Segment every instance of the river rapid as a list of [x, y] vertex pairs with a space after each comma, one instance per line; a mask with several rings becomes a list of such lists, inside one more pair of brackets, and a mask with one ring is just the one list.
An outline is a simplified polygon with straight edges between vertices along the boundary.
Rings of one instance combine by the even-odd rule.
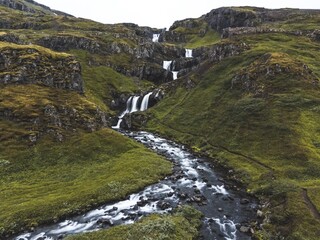
[[232, 187], [232, 183], [223, 180], [226, 173], [222, 173], [214, 168], [206, 159], [196, 156], [185, 147], [181, 145], [148, 132], [130, 132], [120, 130], [121, 133], [138, 141], [159, 154], [164, 156], [173, 163], [173, 174], [155, 184], [149, 186], [140, 192], [132, 194], [125, 200], [102, 206], [89, 212], [49, 226], [39, 228], [32, 232], [23, 234], [13, 239], [18, 240], [46, 240], [63, 239], [66, 235], [75, 234], [98, 230], [121, 224], [130, 224], [151, 213], [169, 213], [180, 204], [189, 204], [193, 206], [204, 214], [203, 222], [200, 239], [217, 240], [223, 239], [228, 240], [242, 240], [251, 239], [250, 234], [250, 222], [256, 221], [257, 216], [258, 204], [255, 199], [247, 195], [244, 191], [240, 191]]

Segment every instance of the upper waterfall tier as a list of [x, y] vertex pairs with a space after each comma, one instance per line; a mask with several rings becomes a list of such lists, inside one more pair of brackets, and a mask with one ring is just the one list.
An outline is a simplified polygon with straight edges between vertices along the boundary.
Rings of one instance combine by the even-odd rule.
[[193, 57], [192, 53], [193, 55], [192, 50], [193, 49], [185, 49], [185, 57], [188, 58], [192, 58]]
[[178, 71], [172, 71], [173, 76], [173, 80], [176, 80], [178, 77]]
[[159, 40], [160, 34], [153, 34], [153, 36], [152, 41], [155, 42], [159, 42]]
[[163, 68], [166, 70], [170, 71], [171, 69], [171, 67], [172, 61], [163, 61]]

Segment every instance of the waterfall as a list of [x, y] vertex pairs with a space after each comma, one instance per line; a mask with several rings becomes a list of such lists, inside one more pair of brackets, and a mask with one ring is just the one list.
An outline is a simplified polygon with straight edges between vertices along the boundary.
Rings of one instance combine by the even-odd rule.
[[152, 41], [155, 42], [159, 42], [159, 40], [160, 34], [153, 34], [153, 36]]
[[139, 110], [138, 105], [138, 101], [140, 98], [140, 96], [134, 96], [132, 101], [132, 105], [130, 113], [131, 113], [135, 112]]
[[185, 49], [185, 57], [188, 58], [192, 58], [193, 57], [192, 54], [192, 49]]
[[148, 109], [149, 99], [153, 92], [150, 92], [145, 95], [144, 96], [142, 100], [141, 104], [139, 107], [139, 102], [140, 96], [130, 96], [127, 101], [126, 104], [126, 109], [118, 116], [118, 120], [117, 125], [111, 127], [114, 129], [120, 129], [120, 126], [123, 120], [123, 118], [127, 113], [131, 113], [139, 111], [144, 111]]
[[163, 68], [166, 70], [170, 71], [171, 67], [172, 61], [163, 61]]
[[116, 126], [112, 126], [113, 129], [119, 129], [122, 121], [123, 120], [122, 118], [128, 113], [130, 113], [132, 100], [133, 98], [134, 97], [130, 96], [127, 101], [126, 106], [126, 110], [123, 112], [121, 114], [118, 118], [118, 121]]
[[150, 92], [144, 96], [141, 104], [140, 111], [144, 111], [147, 110], [150, 96], [151, 96], [152, 92]]
[[173, 80], [176, 80], [178, 77], [178, 71], [172, 71], [173, 75]]

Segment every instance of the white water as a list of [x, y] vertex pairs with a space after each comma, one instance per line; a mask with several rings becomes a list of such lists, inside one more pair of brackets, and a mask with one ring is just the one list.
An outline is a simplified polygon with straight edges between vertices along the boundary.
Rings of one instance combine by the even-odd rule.
[[172, 63], [172, 61], [163, 61], [163, 68], [166, 70], [170, 71], [170, 67]]
[[139, 111], [138, 105], [138, 101], [140, 98], [140, 96], [134, 96], [132, 102], [132, 107], [130, 113], [132, 113], [138, 111]]
[[[108, 204], [84, 214], [53, 225], [34, 230], [34, 232], [23, 234], [15, 238], [17, 240], [36, 240], [39, 238], [46, 240], [50, 240], [57, 239], [62, 236], [84, 232], [95, 231], [103, 228], [121, 224], [130, 224], [151, 213], [166, 213], [170, 212], [180, 204], [184, 204], [194, 197], [204, 196], [205, 204], [197, 205], [193, 203], [194, 206], [203, 212], [206, 216], [204, 221], [205, 239], [216, 239], [233, 240], [240, 239], [247, 240], [251, 238], [241, 234], [239, 239], [236, 234], [240, 234], [236, 228], [236, 223], [239, 223], [246, 219], [247, 209], [243, 209], [240, 205], [240, 199], [235, 196], [232, 192], [227, 191], [214, 172], [210, 169], [209, 164], [203, 161], [189, 152], [182, 146], [147, 132], [139, 132], [137, 133], [126, 133], [126, 135], [131, 137], [164, 155], [173, 162], [176, 168], [173, 175], [167, 177], [163, 180], [146, 188], [138, 193], [131, 194], [127, 199], [114, 203]], [[185, 193], [188, 199], [180, 198], [180, 193]], [[223, 208], [223, 212], [219, 211], [219, 208]], [[232, 197], [232, 201], [227, 198]], [[163, 208], [163, 203], [167, 204]], [[195, 193], [197, 189], [199, 193]], [[216, 238], [219, 234], [220, 238]]]
[[120, 129], [121, 122], [123, 121], [123, 117], [128, 113], [130, 113], [131, 107], [132, 98], [134, 97], [130, 96], [127, 101], [126, 106], [126, 110], [123, 112], [121, 114], [118, 118], [118, 121], [116, 126], [112, 126], [113, 129]]
[[[228, 219], [210, 218], [206, 218], [205, 222], [208, 226], [210, 221], [218, 225], [220, 229], [221, 232], [223, 233], [226, 240], [236, 240], [236, 233], [237, 231], [236, 226], [234, 222]], [[207, 229], [210, 231], [211, 231], [209, 228]]]
[[147, 110], [150, 96], [151, 96], [152, 92], [150, 92], [144, 96], [140, 107], [140, 111], [144, 111]]
[[155, 42], [159, 42], [159, 40], [160, 34], [153, 34], [153, 38], [152, 41]]
[[185, 57], [188, 58], [192, 58], [193, 57], [192, 53], [192, 49], [185, 49]]
[[173, 80], [176, 80], [178, 77], [178, 71], [172, 71], [173, 75]]
[[152, 92], [148, 92], [143, 98], [140, 106], [139, 107], [139, 102], [140, 96], [130, 96], [127, 101], [126, 106], [126, 110], [122, 112], [118, 118], [118, 121], [116, 125], [111, 127], [114, 129], [120, 129], [123, 118], [127, 113], [131, 113], [139, 111], [144, 111], [148, 109], [149, 101], [150, 97], [152, 94]]

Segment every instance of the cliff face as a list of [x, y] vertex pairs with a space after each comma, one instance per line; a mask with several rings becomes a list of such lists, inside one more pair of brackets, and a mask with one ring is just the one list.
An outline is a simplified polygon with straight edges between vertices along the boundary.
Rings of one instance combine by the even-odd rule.
[[298, 19], [315, 18], [320, 14], [320, 10], [311, 10], [289, 9], [270, 9], [251, 7], [239, 7], [225, 8], [221, 8], [215, 9], [204, 15], [202, 17], [210, 26], [212, 29], [216, 30], [221, 33], [224, 29], [229, 28], [254, 27], [261, 26], [267, 24], [272, 25], [275, 23], [290, 21], [294, 22], [294, 19]]
[[83, 82], [81, 76], [81, 67], [74, 57], [64, 54], [55, 53], [47, 49], [36, 47], [16, 45], [14, 44], [2, 44], [0, 47], [0, 84], [39, 84], [51, 87], [73, 90], [82, 93], [83, 91]]
[[71, 16], [71, 15], [63, 13], [59, 11], [52, 10], [48, 7], [42, 4], [40, 4], [32, 0], [18, 1], [20, 0], [0, 0], [0, 5], [2, 5], [12, 9], [26, 12], [31, 13], [36, 13], [58, 15], [67, 15]]

